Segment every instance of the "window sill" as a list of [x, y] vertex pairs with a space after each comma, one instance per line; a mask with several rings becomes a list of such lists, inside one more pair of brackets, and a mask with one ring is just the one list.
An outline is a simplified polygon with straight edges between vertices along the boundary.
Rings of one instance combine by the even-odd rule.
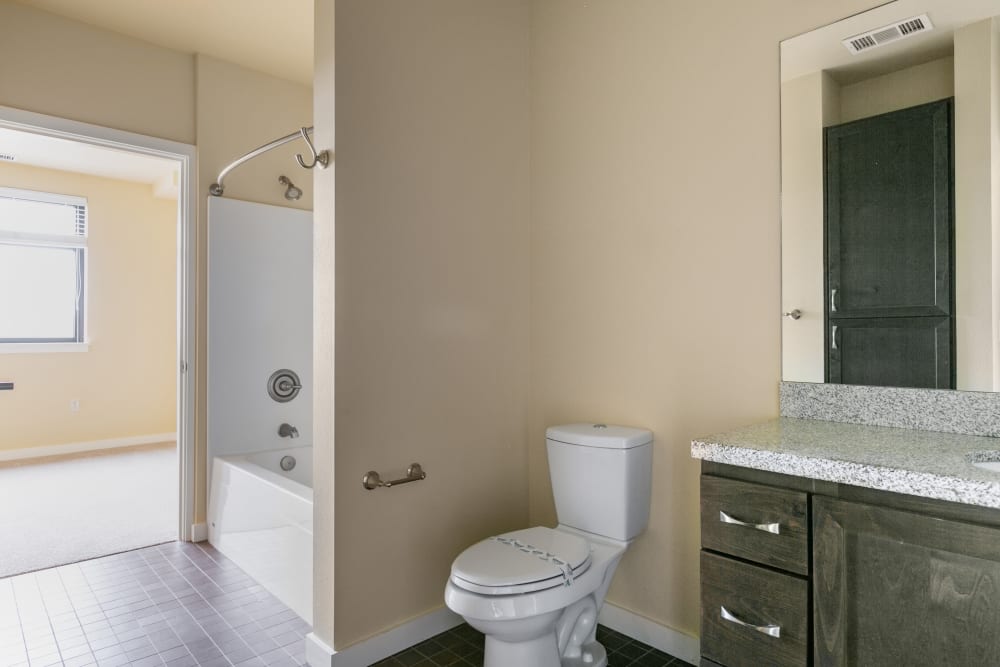
[[46, 353], [64, 353], [87, 352], [89, 349], [89, 343], [83, 342], [81, 343], [0, 343], [0, 354], [23, 354]]

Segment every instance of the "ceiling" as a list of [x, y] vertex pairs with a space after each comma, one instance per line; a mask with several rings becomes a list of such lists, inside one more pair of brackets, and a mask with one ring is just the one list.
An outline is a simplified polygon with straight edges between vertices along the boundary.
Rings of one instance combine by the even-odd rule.
[[0, 127], [0, 155], [6, 156], [0, 159], [0, 170], [6, 164], [22, 164], [134, 182], [150, 184], [156, 196], [164, 198], [177, 198], [178, 166], [176, 161], [69, 140]]
[[312, 86], [313, 75], [313, 0], [17, 0], [22, 4], [186, 53], [201, 53], [282, 78]]
[[[898, 0], [784, 41], [781, 45], [781, 81], [788, 81], [812, 72], [827, 70], [842, 86], [948, 55], [952, 52], [953, 33], [957, 28], [1000, 13], [1000, 3], [996, 0]], [[897, 21], [920, 15], [927, 13], [935, 27], [932, 31], [905, 39], [856, 55], [851, 54], [842, 44], [842, 40]]]

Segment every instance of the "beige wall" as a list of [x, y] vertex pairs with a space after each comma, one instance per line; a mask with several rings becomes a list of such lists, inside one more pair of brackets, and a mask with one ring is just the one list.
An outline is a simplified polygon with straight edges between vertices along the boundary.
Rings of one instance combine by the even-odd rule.
[[957, 389], [991, 391], [1000, 389], [1000, 360], [997, 324], [1000, 317], [1000, 210], [1000, 166], [998, 104], [1000, 93], [999, 39], [994, 18], [965, 26], [955, 32], [955, 212]]
[[0, 0], [0, 25], [3, 37], [0, 41], [0, 104], [21, 109], [193, 144], [195, 132], [194, 97], [194, 60], [192, 56], [162, 48], [134, 39], [20, 5], [9, 0]]
[[607, 600], [662, 624], [692, 634], [698, 633], [698, 464], [689, 458], [691, 437], [776, 416], [779, 357], [779, 40], [879, 4], [872, 0], [841, 0], [829, 3], [771, 0], [749, 3], [715, 0], [664, 2], [660, 0], [545, 0], [534, 3], [532, 74], [531, 360], [532, 396], [529, 433], [531, 524], [555, 522], [543, 440], [545, 425], [591, 419], [650, 427], [656, 434], [650, 527], [625, 555]]
[[[204, 521], [207, 502], [205, 491], [206, 452], [204, 411], [205, 381], [205, 218], [207, 187], [228, 162], [260, 145], [311, 123], [311, 89], [212, 58], [176, 52], [10, 2], [0, 0], [0, 21], [5, 39], [0, 40], [0, 105], [12, 107], [193, 144], [198, 148], [197, 293], [197, 339], [195, 362], [197, 368], [195, 469], [196, 479], [195, 522]], [[309, 208], [311, 204], [311, 175], [290, 160], [305, 147], [302, 143], [270, 152], [233, 172], [227, 180], [227, 196], [266, 203]], [[285, 200], [277, 178], [283, 172], [306, 192], [302, 199], [294, 204]]]
[[797, 309], [802, 313], [800, 319], [782, 318], [782, 378], [789, 381], [824, 382], [824, 245], [823, 231], [824, 205], [823, 127], [838, 123], [840, 88], [826, 72], [814, 72], [783, 83], [781, 87], [781, 230], [783, 250], [781, 254], [782, 298], [781, 312], [785, 313]]
[[[544, 450], [545, 425], [594, 418], [650, 427], [657, 433], [651, 526], [627, 554], [608, 599], [665, 625], [696, 634], [698, 623], [698, 465], [688, 457], [691, 437], [772, 416], [777, 412], [779, 301], [779, 147], [778, 40], [875, 5], [869, 0], [806, 5], [790, 0], [757, 3], [541, 0], [530, 4], [506, 2], [340, 0], [335, 25], [328, 3], [317, 3], [317, 125], [328, 134], [336, 85], [337, 179], [317, 180], [317, 499], [335, 497], [333, 509], [317, 506], [316, 633], [339, 649], [438, 605], [453, 555], [475, 539], [505, 528], [554, 521]], [[418, 459], [430, 473], [427, 481], [388, 491], [364, 492], [357, 477], [369, 468], [396, 474]], [[333, 400], [333, 283], [336, 287], [336, 418], [322, 416]], [[525, 358], [531, 358], [528, 418], [524, 417]], [[527, 450], [530, 516], [524, 516], [524, 457]], [[530, 158], [530, 216], [524, 209]], [[336, 245], [330, 229], [336, 195]], [[525, 117], [530, 76], [530, 128]]]
[[[60, 353], [0, 354], [0, 375], [16, 384], [15, 391], [0, 394], [0, 450], [72, 443], [175, 432], [176, 428], [176, 321], [177, 201], [156, 198], [148, 185], [20, 165], [0, 164], [0, 186], [82, 196], [88, 198], [87, 309], [88, 352]], [[69, 407], [71, 399], [80, 399], [80, 412], [71, 413]]]
[[[336, 250], [336, 159], [329, 169], [314, 172], [313, 265], [313, 378], [313, 477], [314, 481], [313, 540], [313, 628], [315, 633], [329, 644], [333, 644], [335, 557], [336, 484], [334, 388], [335, 366], [334, 332], [335, 328]], [[336, 111], [336, 86], [335, 2], [316, 0], [314, 7], [314, 79], [324, 83], [314, 89], [315, 142], [319, 145], [335, 149]]]
[[[335, 52], [320, 50], [317, 122], [329, 132], [333, 83], [330, 58], [336, 58], [336, 403], [334, 479], [330, 479], [330, 403], [318, 404], [316, 498], [334, 497], [335, 570], [330, 590], [329, 563], [317, 563], [315, 633], [341, 648], [443, 604], [443, 588], [452, 560], [467, 545], [495, 533], [525, 526], [528, 518], [525, 432], [528, 396], [529, 49], [530, 7], [528, 0], [425, 0], [421, 2], [344, 0], [337, 3]], [[330, 400], [331, 249], [330, 210], [317, 215], [317, 322], [325, 341], [317, 343], [317, 396]], [[389, 490], [365, 491], [359, 476], [373, 468], [388, 477], [401, 475], [414, 460], [424, 465], [428, 480]], [[328, 43], [334, 32], [328, 14], [318, 22], [316, 44]], [[330, 557], [330, 534], [317, 527], [317, 553]], [[332, 203], [333, 180], [323, 176], [321, 205]], [[330, 520], [329, 511], [317, 510], [317, 523]]]
[[951, 97], [954, 93], [955, 66], [953, 57], [946, 57], [841, 87], [840, 93], [840, 124]]

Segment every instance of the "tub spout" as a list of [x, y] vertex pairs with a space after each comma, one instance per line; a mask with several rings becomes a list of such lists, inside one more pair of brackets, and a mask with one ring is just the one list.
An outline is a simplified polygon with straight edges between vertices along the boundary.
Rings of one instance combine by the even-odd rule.
[[299, 435], [298, 429], [295, 427], [287, 423], [283, 423], [279, 426], [278, 433], [280, 437], [297, 438]]

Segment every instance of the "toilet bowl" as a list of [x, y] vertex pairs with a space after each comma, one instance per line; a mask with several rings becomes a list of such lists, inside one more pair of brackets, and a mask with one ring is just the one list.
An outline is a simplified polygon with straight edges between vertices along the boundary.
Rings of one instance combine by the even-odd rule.
[[[445, 604], [486, 636], [485, 665], [517, 665], [527, 667], [557, 667], [576, 664], [603, 667], [608, 663], [603, 647], [595, 641], [596, 619], [614, 572], [628, 544], [586, 535], [560, 525], [555, 529], [539, 527], [503, 534], [474, 545], [457, 559], [445, 590]], [[563, 566], [545, 559], [555, 557], [567, 564]]]
[[574, 424], [547, 429], [547, 448], [559, 520], [568, 519], [573, 524], [561, 523], [555, 528], [535, 527], [492, 536], [469, 547], [455, 559], [445, 590], [445, 603], [486, 637], [484, 667], [606, 667], [606, 650], [595, 638], [597, 619], [615, 570], [630, 541], [645, 529], [648, 520], [652, 434], [647, 430], [589, 424]]

